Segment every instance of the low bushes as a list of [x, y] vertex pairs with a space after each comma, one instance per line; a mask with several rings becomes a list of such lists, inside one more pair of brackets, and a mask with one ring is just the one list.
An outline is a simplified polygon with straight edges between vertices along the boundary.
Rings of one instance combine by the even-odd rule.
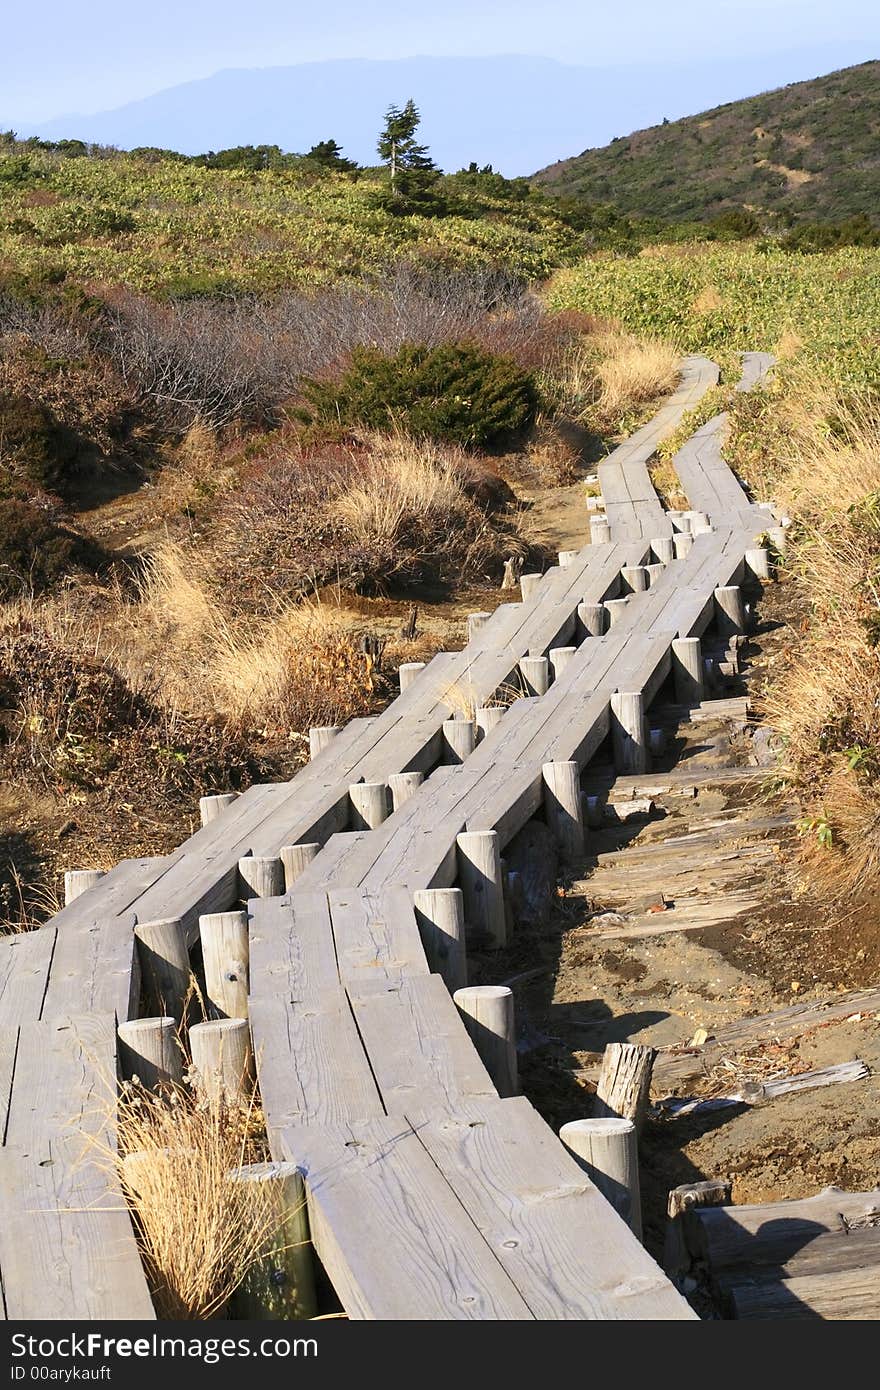
[[305, 384], [305, 394], [316, 419], [326, 424], [358, 425], [373, 429], [396, 429], [410, 435], [469, 446], [496, 445], [516, 435], [533, 421], [538, 405], [538, 389], [533, 375], [520, 369], [510, 358], [494, 355], [470, 344], [445, 344], [434, 348], [408, 343], [391, 357], [367, 346], [354, 349], [348, 368], [337, 382], [311, 380]]
[[97, 571], [106, 559], [97, 545], [71, 531], [54, 519], [51, 511], [14, 497], [0, 500], [0, 600], [24, 593], [39, 593], [50, 587], [65, 575], [77, 570]]

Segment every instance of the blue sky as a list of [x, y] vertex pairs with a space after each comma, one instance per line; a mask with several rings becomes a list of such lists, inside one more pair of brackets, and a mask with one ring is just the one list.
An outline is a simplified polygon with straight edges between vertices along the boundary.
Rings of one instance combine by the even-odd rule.
[[399, 58], [417, 54], [462, 56], [520, 52], [588, 66], [753, 56], [758, 59], [778, 51], [856, 43], [864, 60], [880, 55], [880, 7], [875, 0], [836, 0], [833, 5], [810, 0], [603, 0], [448, 0], [428, 8], [413, 0], [338, 0], [324, 5], [296, 0], [108, 0], [43, 0], [42, 5], [7, 6], [0, 49], [0, 117], [6, 123], [38, 122], [71, 112], [94, 113], [227, 67], [258, 67], [336, 58]]

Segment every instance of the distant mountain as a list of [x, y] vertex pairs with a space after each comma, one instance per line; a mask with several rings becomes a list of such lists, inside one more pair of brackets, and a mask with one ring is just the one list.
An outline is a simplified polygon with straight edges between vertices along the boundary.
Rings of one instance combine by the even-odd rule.
[[71, 115], [40, 125], [19, 124], [13, 112], [0, 110], [0, 124], [49, 139], [76, 138], [128, 148], [149, 144], [192, 154], [242, 144], [277, 144], [290, 151], [303, 151], [319, 140], [334, 137], [360, 162], [375, 163], [375, 138], [387, 105], [414, 97], [423, 114], [422, 134], [440, 165], [450, 171], [475, 160], [509, 175], [528, 174], [579, 143], [598, 145], [633, 129], [680, 116], [720, 100], [731, 100], [761, 87], [813, 76], [833, 63], [853, 62], [865, 55], [849, 44], [832, 53], [803, 49], [761, 57], [608, 68], [571, 67], [550, 59], [515, 56], [476, 58], [414, 58], [391, 61], [343, 60], [264, 69], [233, 69], [162, 91], [145, 99], [97, 115]]
[[787, 211], [816, 220], [837, 220], [858, 213], [875, 213], [880, 205], [880, 62], [872, 61], [646, 129], [544, 168], [533, 182], [555, 193], [579, 195], [591, 201], [612, 203], [623, 212], [677, 219], [702, 219], [732, 207]]

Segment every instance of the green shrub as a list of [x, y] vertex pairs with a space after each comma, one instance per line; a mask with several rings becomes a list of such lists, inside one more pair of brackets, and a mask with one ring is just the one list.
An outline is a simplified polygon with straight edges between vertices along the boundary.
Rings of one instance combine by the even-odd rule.
[[5, 473], [14, 479], [25, 480], [48, 491], [64, 493], [73, 478], [87, 469], [92, 459], [93, 450], [76, 433], [59, 422], [48, 408], [21, 395], [0, 396], [0, 463]]
[[23, 500], [4, 498], [0, 507], [0, 598], [7, 598], [28, 591], [39, 592], [48, 588], [64, 575], [76, 569], [97, 570], [104, 558], [97, 546], [59, 524], [46, 511]]
[[415, 437], [430, 438], [471, 446], [498, 444], [520, 431], [533, 420], [540, 398], [533, 375], [520, 369], [513, 360], [465, 343], [430, 347], [405, 343], [393, 357], [369, 347], [353, 349], [349, 366], [339, 382], [305, 381], [303, 390], [313, 412], [312, 418], [325, 424], [360, 425], [376, 429], [398, 428]]

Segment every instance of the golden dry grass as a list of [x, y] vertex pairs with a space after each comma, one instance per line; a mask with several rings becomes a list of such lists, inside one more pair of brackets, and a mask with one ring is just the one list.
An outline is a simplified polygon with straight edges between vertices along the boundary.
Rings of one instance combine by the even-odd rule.
[[469, 504], [459, 480], [464, 457], [454, 450], [435, 448], [399, 435], [375, 436], [371, 441], [370, 461], [362, 481], [351, 486], [331, 504], [331, 515], [345, 524], [357, 541], [364, 546], [395, 544], [406, 526], [419, 525], [454, 524], [454, 518]]
[[116, 1122], [118, 1153], [112, 1156], [132, 1212], [159, 1318], [184, 1320], [213, 1318], [223, 1313], [230, 1298], [277, 1231], [279, 1216], [268, 1185], [238, 1182], [233, 1176], [239, 1168], [266, 1157], [260, 1138], [261, 1115], [254, 1105], [246, 1112], [201, 1106], [182, 1088], [169, 1098], [128, 1087], [120, 1100]]
[[615, 331], [592, 335], [575, 346], [553, 370], [553, 387], [565, 413], [595, 427], [606, 429], [613, 428], [644, 406], [673, 389], [678, 375], [679, 354], [673, 346], [663, 340]]

